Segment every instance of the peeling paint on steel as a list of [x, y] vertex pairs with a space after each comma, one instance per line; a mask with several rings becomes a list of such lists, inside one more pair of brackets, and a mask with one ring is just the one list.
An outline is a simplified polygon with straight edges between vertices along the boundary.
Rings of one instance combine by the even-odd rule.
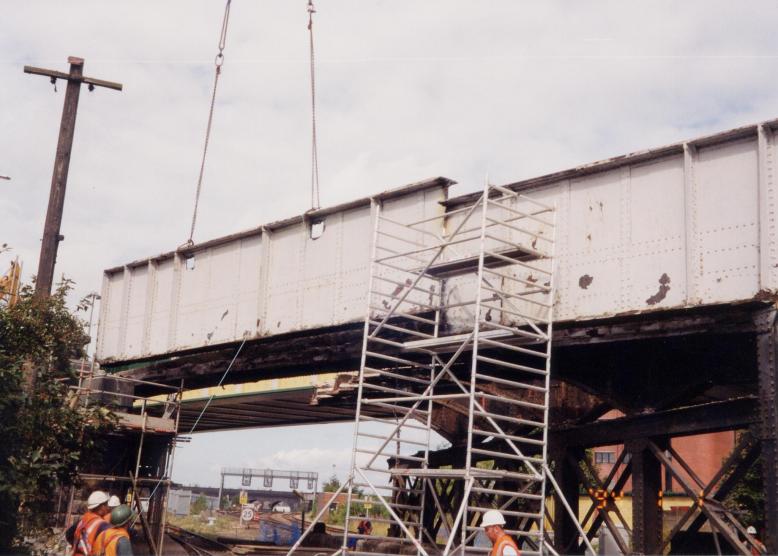
[[647, 305], [654, 305], [665, 299], [665, 298], [670, 290], [670, 280], [669, 276], [664, 272], [659, 279], [659, 288], [657, 292], [646, 300]]
[[593, 277], [587, 274], [585, 274], [580, 277], [578, 281], [578, 284], [581, 289], [588, 289], [589, 285], [591, 285], [593, 281]]

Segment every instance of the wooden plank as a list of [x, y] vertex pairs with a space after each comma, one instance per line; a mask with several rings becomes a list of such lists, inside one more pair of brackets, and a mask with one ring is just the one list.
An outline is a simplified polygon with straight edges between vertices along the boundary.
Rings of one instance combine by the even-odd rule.
[[[155, 433], [164, 433], [175, 434], [175, 420], [168, 418], [153, 417], [147, 414], [145, 425], [146, 432]], [[120, 412], [115, 412], [115, 415], [118, 417], [120, 426], [128, 428], [141, 430], [143, 427], [143, 415]]]

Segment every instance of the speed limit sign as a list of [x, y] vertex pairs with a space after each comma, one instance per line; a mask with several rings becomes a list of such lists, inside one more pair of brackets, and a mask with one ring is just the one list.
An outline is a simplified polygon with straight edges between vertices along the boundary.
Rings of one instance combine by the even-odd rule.
[[242, 509], [241, 516], [241, 520], [245, 522], [248, 522], [253, 520], [254, 516], [254, 511], [252, 507], [245, 507]]

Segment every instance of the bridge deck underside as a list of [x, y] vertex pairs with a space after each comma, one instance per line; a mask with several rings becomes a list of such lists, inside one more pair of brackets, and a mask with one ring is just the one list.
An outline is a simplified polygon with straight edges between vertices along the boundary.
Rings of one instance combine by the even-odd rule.
[[[596, 321], [560, 324], [555, 331], [555, 359], [551, 417], [553, 426], [567, 426], [594, 420], [608, 409], [615, 408], [632, 415], [731, 399], [756, 394], [756, 369], [753, 313], [764, 308], [764, 303], [749, 303], [670, 312], [660, 312]], [[361, 330], [355, 325], [258, 341], [244, 346], [224, 383], [239, 383], [332, 371], [351, 372], [358, 364]], [[315, 387], [213, 398], [198, 424], [197, 432], [258, 427], [302, 425], [353, 420], [356, 392], [352, 387], [319, 398]], [[178, 383], [183, 377], [186, 389], [212, 385], [221, 378], [238, 346], [222, 346], [212, 350], [180, 355], [174, 358], [138, 364], [120, 372], [137, 378]], [[180, 431], [186, 434], [198, 418], [208, 399], [204, 397], [183, 403]], [[445, 436], [451, 438], [461, 433], [456, 407], [452, 405], [450, 418], [434, 427]]]
[[[312, 399], [316, 396], [316, 388], [310, 387], [281, 392], [269, 392], [232, 395], [228, 397], [214, 397], [203, 414], [202, 410], [208, 402], [208, 398], [182, 402], [180, 431], [185, 435], [192, 430], [193, 425], [197, 422], [196, 432], [208, 432], [237, 429], [320, 424], [354, 420], [354, 405], [353, 396], [335, 396], [323, 403], [312, 403]], [[375, 411], [374, 416], [383, 416], [381, 412]]]
[[[702, 338], [727, 335], [741, 336], [754, 331], [753, 313], [769, 304], [756, 302], [720, 305], [670, 311], [657, 311], [597, 320], [560, 322], [555, 325], [554, 340], [556, 361], [552, 373], [555, 379], [579, 383], [587, 390], [595, 392], [601, 389], [605, 380], [624, 382], [629, 379], [635, 366], [646, 366], [647, 359], [628, 361], [631, 355], [650, 356], [648, 362], [678, 365], [680, 361], [693, 363], [706, 353], [686, 341], [671, 339], [692, 336]], [[220, 345], [188, 352], [181, 352], [152, 360], [142, 360], [107, 364], [103, 367], [110, 373], [118, 373], [138, 379], [177, 385], [183, 380], [186, 390], [216, 386], [234, 357], [231, 370], [223, 384], [238, 384], [254, 381], [310, 375], [329, 372], [351, 372], [358, 368], [362, 336], [362, 323], [352, 323], [344, 325], [248, 341], [241, 349], [238, 343]], [[603, 375], [605, 362], [615, 375], [611, 377]], [[683, 359], [661, 358], [663, 350]], [[650, 347], [645, 354], [640, 352], [640, 345]], [[159, 392], [147, 391], [142, 394], [154, 394]]]

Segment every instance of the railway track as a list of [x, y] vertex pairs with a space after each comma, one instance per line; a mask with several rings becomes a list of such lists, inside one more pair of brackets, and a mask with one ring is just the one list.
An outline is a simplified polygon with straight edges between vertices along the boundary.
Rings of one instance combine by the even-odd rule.
[[190, 556], [215, 556], [232, 553], [231, 548], [225, 545], [198, 534], [173, 525], [167, 525], [167, 534], [169, 538], [181, 545]]
[[[260, 520], [286, 526], [292, 526], [295, 522], [299, 527], [300, 525], [303, 532], [310, 523], [310, 521], [306, 520], [305, 527], [302, 527], [300, 516], [296, 513], [262, 513], [260, 516]], [[327, 524], [326, 527], [326, 531], [328, 534], [339, 535], [343, 534], [343, 526], [334, 526]]]
[[[235, 538], [219, 537], [215, 540], [173, 525], [167, 525], [167, 534], [169, 538], [177, 543], [186, 551], [189, 556], [219, 556], [236, 555], [267, 556], [282, 556], [288, 552], [289, 546], [276, 546], [268, 543]], [[261, 517], [262, 521], [286, 527], [290, 527], [294, 524], [300, 525], [300, 518], [297, 514], [263, 513]], [[331, 553], [318, 548], [300, 547], [297, 552], [303, 556], [315, 556]], [[327, 533], [334, 535], [342, 535], [343, 531], [342, 527], [327, 526]]]

